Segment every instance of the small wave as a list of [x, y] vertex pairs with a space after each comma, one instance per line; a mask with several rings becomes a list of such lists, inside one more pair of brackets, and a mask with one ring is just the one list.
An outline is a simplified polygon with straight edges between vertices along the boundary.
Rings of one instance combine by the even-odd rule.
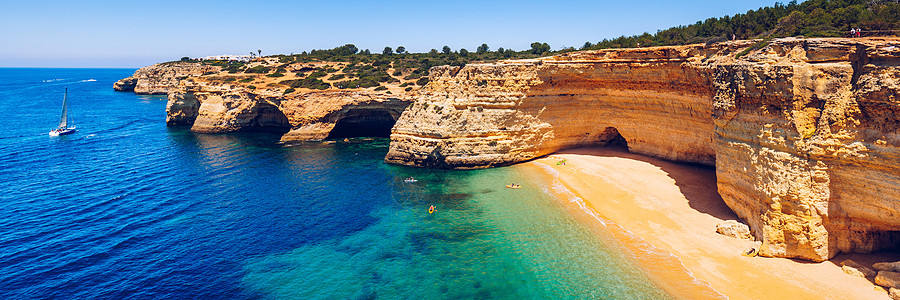
[[645, 265], [650, 260], [657, 259], [657, 261], [667, 261], [679, 265], [681, 269], [693, 284], [698, 287], [705, 288], [706, 296], [712, 299], [727, 299], [728, 297], [713, 288], [707, 281], [694, 277], [693, 272], [685, 266], [681, 258], [668, 251], [653, 245], [630, 230], [603, 217], [595, 210], [587, 204], [583, 198], [579, 197], [562, 183], [559, 178], [559, 172], [548, 165], [537, 163], [536, 165], [545, 170], [546, 173], [553, 175], [554, 180], [550, 188], [559, 195], [563, 195], [569, 202], [574, 203], [584, 212], [600, 223], [609, 232], [620, 236], [620, 242], [627, 243], [622, 238], [627, 239], [627, 242], [638, 246], [634, 247], [628, 247], [632, 252], [632, 256], [640, 261], [643, 260]]
[[70, 78], [55, 78], [57, 79], [52, 79], [44, 80], [41, 82], [47, 83], [60, 81], [72, 79]]
[[98, 80], [94, 79], [88, 79], [79, 81], [80, 82], [95, 82]]

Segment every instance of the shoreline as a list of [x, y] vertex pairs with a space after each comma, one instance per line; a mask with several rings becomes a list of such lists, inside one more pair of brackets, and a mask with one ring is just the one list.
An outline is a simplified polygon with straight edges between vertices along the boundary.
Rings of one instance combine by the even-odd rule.
[[[714, 168], [680, 164], [647, 157], [613, 148], [582, 148], [562, 151], [521, 165], [538, 171], [552, 187], [548, 189], [558, 200], [583, 201], [582, 207], [596, 220], [586, 220], [589, 226], [599, 225], [612, 234], [657, 285], [676, 299], [695, 298], [772, 299], [786, 297], [802, 299], [890, 299], [885, 292], [876, 290], [875, 284], [865, 278], [844, 274], [839, 262], [852, 257], [856, 262], [898, 260], [898, 253], [864, 255], [856, 254], [840, 255], [829, 261], [818, 263], [781, 258], [747, 257], [740, 254], [754, 242], [716, 234], [716, 224], [728, 220], [739, 220], [718, 195]], [[567, 165], [556, 165], [560, 159], [566, 159]]]

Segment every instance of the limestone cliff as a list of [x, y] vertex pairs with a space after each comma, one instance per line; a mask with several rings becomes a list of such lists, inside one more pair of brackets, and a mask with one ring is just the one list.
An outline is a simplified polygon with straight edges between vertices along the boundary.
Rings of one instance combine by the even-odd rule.
[[[391, 128], [401, 113], [412, 101], [421, 82], [417, 76], [421, 72], [407, 64], [397, 69], [387, 64], [377, 64], [369, 57], [358, 57], [359, 61], [355, 63], [312, 60], [304, 56], [285, 56], [260, 57], [248, 62], [226, 61], [174, 62], [158, 64], [137, 70], [133, 76], [121, 80], [113, 86], [118, 91], [132, 91], [139, 94], [168, 94], [166, 123], [171, 126], [191, 126], [191, 131], [206, 133], [223, 133], [241, 131], [268, 131], [285, 133], [282, 141], [316, 140], [356, 136], [389, 136]], [[349, 82], [363, 80], [368, 83], [355, 87], [345, 86]], [[385, 76], [376, 76], [379, 82], [371, 86], [372, 75], [379, 73]]]
[[298, 93], [284, 95], [278, 90], [261, 89], [257, 90], [226, 84], [208, 84], [204, 82], [185, 81], [169, 94], [169, 101], [167, 105], [167, 124], [171, 126], [178, 125], [191, 125], [191, 131], [205, 133], [222, 133], [242, 131], [268, 131], [285, 133], [281, 141], [321, 140], [330, 137], [361, 136], [388, 136], [390, 129], [402, 112], [411, 102], [411, 95], [391, 96], [391, 94], [354, 91], [329, 91]]
[[565, 148], [589, 145], [602, 145], [623, 137], [632, 151], [668, 159], [713, 165], [715, 161], [711, 99], [715, 92], [711, 79], [712, 65], [733, 59], [730, 55], [751, 42], [727, 44], [582, 52], [530, 61], [517, 61], [459, 67], [437, 67], [432, 70], [429, 84], [421, 90], [416, 104], [402, 116], [392, 134], [393, 143], [386, 161], [403, 164], [457, 168], [476, 168], [503, 165], [527, 160]]
[[841, 252], [866, 252], [900, 245], [900, 185], [898, 121], [900, 40], [870, 39], [783, 39], [770, 42], [760, 50], [750, 51], [752, 40], [714, 44], [579, 52], [534, 60], [432, 68], [429, 83], [392, 130], [388, 162], [419, 166], [449, 168], [478, 168], [505, 165], [538, 157], [565, 148], [625, 142], [631, 151], [672, 160], [716, 166], [719, 190], [728, 205], [748, 222], [757, 238], [764, 242], [760, 254], [821, 261]]
[[139, 69], [130, 77], [120, 80], [114, 84], [114, 91], [134, 92], [137, 94], [164, 95], [177, 87], [180, 81], [191, 76], [199, 76], [208, 73], [214, 73], [219, 71], [220, 67], [192, 62], [170, 62], [157, 64]]
[[899, 85], [900, 40], [786, 39], [775, 41], [761, 51], [749, 55], [741, 61], [716, 67], [714, 107], [716, 163], [719, 191], [729, 206], [747, 220], [764, 242], [760, 252], [765, 255], [820, 260], [829, 258], [840, 252], [866, 252], [900, 246], [900, 167], [900, 140], [897, 135], [900, 124], [900, 102], [895, 99]]

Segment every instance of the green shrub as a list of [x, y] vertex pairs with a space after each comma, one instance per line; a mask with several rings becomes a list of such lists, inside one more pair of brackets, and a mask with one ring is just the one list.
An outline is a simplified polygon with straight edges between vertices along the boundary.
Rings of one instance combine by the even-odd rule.
[[387, 88], [383, 86], [379, 86], [373, 90], [378, 91], [387, 90]]
[[757, 42], [749, 47], [743, 50], [736, 54], [735, 58], [739, 58], [753, 51], [755, 51], [763, 48], [768, 45], [771, 40], [771, 38], [767, 38]]
[[416, 85], [422, 86], [426, 85], [429, 81], [428, 77], [422, 77], [416, 81]]
[[258, 89], [257, 88], [257, 87], [253, 85], [249, 85], [248, 88], [252, 90]]
[[297, 90], [293, 88], [289, 88], [285, 90], [283, 94], [289, 94]]
[[239, 82], [244, 83], [248, 83], [254, 81], [254, 78], [245, 78], [238, 81]]
[[280, 83], [288, 86], [292, 88], [297, 88], [318, 89], [322, 90], [326, 89], [331, 88], [331, 85], [320, 80], [320, 79], [312, 77], [307, 77], [307, 78], [295, 80], [287, 80], [280, 82]]
[[404, 90], [408, 92], [412, 90], [414, 88], [410, 87], [408, 87]]
[[310, 74], [309, 74], [307, 78], [310, 78], [315, 79], [327, 76], [327, 73], [322, 70], [318, 70], [314, 72]]
[[266, 75], [266, 77], [270, 77], [275, 78], [286, 76], [284, 74], [280, 73], [274, 73]]
[[334, 84], [340, 88], [364, 88], [375, 87], [380, 85], [378, 81], [373, 79], [374, 78], [367, 77], [363, 78], [359, 78], [359, 79], [337, 82]]
[[245, 70], [244, 72], [247, 73], [255, 73], [262, 74], [267, 73], [271, 70], [269, 68], [262, 66], [255, 66], [257, 67], [252, 67]]
[[237, 63], [233, 63], [221, 65], [223, 68], [222, 70], [232, 74], [242, 72], [244, 68], [244, 64], [240, 62], [235, 62]]
[[422, 75], [414, 72], [412, 74], [408, 75], [403, 78], [405, 80], [410, 80], [417, 79], [422, 77]]
[[328, 78], [328, 79], [333, 81], [342, 79], [346, 76], [343, 74], [335, 74]]

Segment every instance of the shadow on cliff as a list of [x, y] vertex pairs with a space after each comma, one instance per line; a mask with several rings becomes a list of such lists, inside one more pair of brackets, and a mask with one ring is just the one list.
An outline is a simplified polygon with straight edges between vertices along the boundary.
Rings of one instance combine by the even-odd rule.
[[555, 154], [572, 154], [630, 159], [647, 163], [657, 167], [665, 172], [674, 180], [676, 185], [688, 201], [690, 207], [698, 211], [712, 216], [722, 220], [739, 220], [736, 214], [727, 206], [717, 190], [715, 168], [696, 164], [677, 163], [628, 152], [626, 147], [620, 146], [609, 146], [593, 148], [578, 148], [559, 151]]

